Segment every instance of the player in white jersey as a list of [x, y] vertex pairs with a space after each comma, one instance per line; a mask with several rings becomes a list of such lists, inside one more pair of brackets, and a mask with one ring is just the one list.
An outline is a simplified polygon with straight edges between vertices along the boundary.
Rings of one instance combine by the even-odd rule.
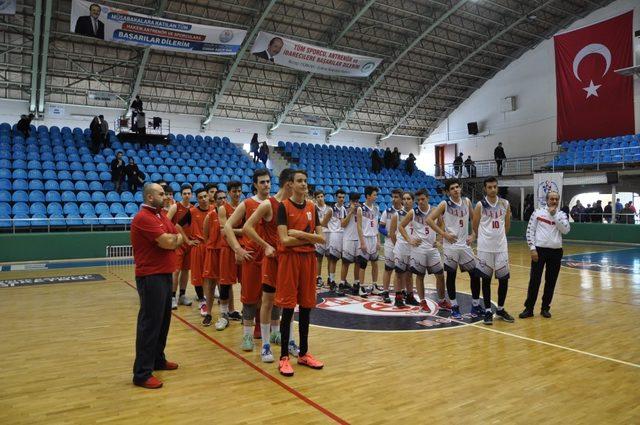
[[[430, 312], [425, 296], [424, 278], [426, 273], [435, 275], [439, 307], [449, 309], [450, 305], [446, 302], [445, 295], [443, 268], [441, 257], [436, 245], [436, 233], [427, 225], [427, 219], [431, 208], [429, 204], [429, 193], [424, 189], [420, 189], [414, 194], [418, 205], [407, 213], [400, 223], [398, 229], [402, 236], [410, 244], [410, 271], [417, 275], [416, 284], [420, 301], [416, 300], [412, 288], [407, 288], [406, 305], [420, 306], [423, 311]], [[412, 225], [409, 232], [405, 228], [410, 222]]]
[[331, 207], [330, 216], [325, 232], [325, 236], [328, 240], [328, 283], [330, 290], [335, 291], [336, 289], [335, 275], [337, 262], [342, 256], [343, 235], [344, 231], [342, 224], [342, 220], [346, 217], [347, 213], [344, 204], [346, 192], [340, 189], [335, 192], [335, 204]]
[[393, 256], [394, 243], [389, 234], [389, 231], [392, 217], [399, 211], [403, 209], [402, 200], [403, 191], [400, 189], [395, 189], [391, 191], [392, 201], [392, 205], [383, 212], [380, 219], [379, 232], [385, 236], [384, 249], [384, 254], [385, 260], [383, 278], [383, 287], [381, 292], [379, 287], [372, 287], [372, 294], [380, 294], [383, 298], [385, 303], [390, 303], [391, 301], [388, 294], [392, 273], [395, 268], [394, 255]]
[[[348, 272], [349, 266], [356, 261], [359, 242], [358, 233], [356, 224], [357, 216], [357, 211], [360, 206], [359, 200], [361, 195], [357, 193], [351, 193], [349, 196], [350, 204], [345, 217], [342, 221], [342, 227], [344, 228], [343, 237], [342, 259], [341, 280], [338, 289], [339, 293], [351, 292], [351, 285], [346, 281]], [[357, 266], [354, 266], [354, 281], [359, 281], [359, 271]]]
[[[314, 197], [318, 219], [322, 227], [326, 229], [328, 223], [331, 218], [331, 208], [325, 202], [325, 195], [323, 191], [314, 191]], [[318, 288], [322, 288], [324, 284], [321, 276], [322, 272], [322, 267], [323, 257], [328, 256], [329, 238], [325, 231], [325, 244], [316, 244], [315, 246], [317, 261], [317, 278], [316, 283]]]
[[[447, 292], [452, 304], [451, 311], [451, 317], [458, 320], [463, 319], [460, 310], [457, 300], [456, 287], [456, 277], [458, 266], [461, 271], [469, 273], [471, 281], [472, 306], [471, 314], [477, 316], [484, 316], [484, 310], [480, 305], [480, 276], [475, 272], [476, 262], [471, 245], [476, 238], [475, 232], [469, 232], [470, 217], [473, 213], [470, 200], [461, 196], [461, 182], [457, 179], [445, 180], [445, 190], [449, 197], [449, 200], [442, 201], [437, 207], [433, 208], [427, 220], [432, 229], [443, 237], [443, 260], [446, 273], [446, 282]], [[439, 226], [438, 221], [444, 222], [444, 227]]]
[[484, 188], [486, 195], [476, 206], [473, 217], [473, 230], [478, 235], [477, 250], [477, 271], [482, 279], [482, 289], [485, 309], [484, 324], [493, 325], [493, 314], [491, 308], [491, 280], [493, 273], [499, 282], [498, 293], [498, 306], [496, 315], [509, 323], [514, 321], [513, 317], [509, 315], [504, 308], [508, 286], [509, 272], [508, 251], [506, 234], [509, 230], [511, 213], [508, 201], [498, 197], [498, 183], [496, 177], [490, 177], [484, 180]]
[[377, 285], [377, 265], [375, 268], [373, 265], [377, 264], [379, 247], [378, 230], [379, 210], [375, 202], [377, 198], [378, 188], [373, 186], [367, 186], [364, 191], [365, 199], [365, 203], [357, 209], [356, 223], [359, 245], [357, 249], [357, 253], [356, 262], [359, 269], [359, 278], [354, 284], [352, 290], [352, 294], [367, 297], [367, 292], [360, 284], [361, 281], [364, 286], [365, 273], [367, 265], [370, 262], [372, 265], [373, 285]]
[[[410, 264], [410, 244], [403, 238], [398, 229], [401, 222], [407, 214], [407, 211], [413, 210], [414, 196], [411, 192], [404, 192], [402, 196], [404, 209], [398, 211], [392, 217], [388, 235], [392, 238], [394, 245], [393, 256], [394, 254], [394, 265], [396, 273], [396, 280], [394, 284], [395, 296], [394, 307], [401, 308], [407, 307], [405, 306], [403, 290], [406, 295], [406, 287], [413, 288], [412, 277], [409, 270]], [[409, 225], [412, 230], [412, 222]]]

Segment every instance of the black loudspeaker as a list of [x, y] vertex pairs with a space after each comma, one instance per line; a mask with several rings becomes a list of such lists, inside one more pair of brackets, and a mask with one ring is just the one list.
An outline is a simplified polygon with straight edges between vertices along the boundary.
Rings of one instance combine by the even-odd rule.
[[607, 172], [606, 174], [607, 180], [607, 184], [616, 184], [619, 182], [618, 173], [619, 172]]
[[471, 135], [477, 135], [479, 131], [478, 128], [478, 123], [476, 122], [469, 122], [468, 124], [467, 122], [468, 134]]

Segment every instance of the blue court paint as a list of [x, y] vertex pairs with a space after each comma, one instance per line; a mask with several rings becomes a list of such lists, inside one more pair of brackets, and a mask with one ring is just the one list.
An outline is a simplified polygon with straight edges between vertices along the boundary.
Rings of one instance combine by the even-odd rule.
[[617, 273], [624, 273], [636, 275], [640, 275], [640, 248], [630, 248], [626, 249], [569, 255], [563, 258], [563, 265], [574, 268], [585, 269]]
[[93, 267], [102, 267], [118, 265], [119, 266], [130, 265], [134, 264], [132, 259], [105, 259], [103, 260], [84, 260], [68, 261], [54, 262], [32, 263], [19, 263], [3, 265], [0, 271], [4, 272], [13, 271], [40, 270], [74, 268]]

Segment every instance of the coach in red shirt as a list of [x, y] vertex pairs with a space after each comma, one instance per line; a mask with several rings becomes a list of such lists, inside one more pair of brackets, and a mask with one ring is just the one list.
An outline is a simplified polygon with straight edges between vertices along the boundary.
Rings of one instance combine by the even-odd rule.
[[146, 184], [143, 190], [144, 203], [131, 223], [131, 240], [134, 256], [136, 284], [140, 299], [140, 308], [137, 321], [136, 348], [136, 357], [133, 369], [133, 383], [138, 386], [153, 389], [162, 387], [163, 383], [152, 375], [153, 370], [173, 370], [178, 368], [177, 364], [166, 360], [164, 352], [171, 319], [171, 307], [172, 273], [175, 269], [176, 257], [174, 250], [183, 243], [183, 239], [166, 215], [163, 207], [165, 196], [163, 188], [157, 184]]

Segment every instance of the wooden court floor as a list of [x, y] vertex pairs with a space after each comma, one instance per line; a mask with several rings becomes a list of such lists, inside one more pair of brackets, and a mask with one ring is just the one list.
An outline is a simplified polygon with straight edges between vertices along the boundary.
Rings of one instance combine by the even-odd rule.
[[[105, 423], [160, 424], [352, 423], [357, 424], [409, 423], [556, 424], [640, 424], [640, 275], [597, 272], [563, 267], [552, 307], [553, 319], [547, 320], [539, 316], [509, 324], [497, 320], [492, 328], [477, 324], [448, 329], [413, 332], [363, 332], [311, 327], [310, 351], [327, 365], [321, 372], [294, 366], [296, 374], [291, 379], [279, 376], [276, 365], [261, 364], [258, 350], [249, 354], [240, 351], [241, 326], [236, 322], [223, 332], [201, 327], [197, 308], [182, 307], [173, 315], [167, 351], [168, 358], [181, 364], [177, 371], [157, 373], [166, 385], [160, 390], [144, 390], [131, 385], [131, 370], [134, 354], [135, 323], [138, 305], [131, 266], [0, 272], [0, 279], [87, 273], [103, 274], [106, 281], [0, 288], [0, 424], [82, 424]], [[510, 248], [512, 274], [506, 308], [515, 316], [522, 310], [528, 279], [528, 253], [525, 244], [513, 242]], [[614, 248], [594, 245], [566, 245], [566, 254], [610, 250]], [[459, 278], [458, 290], [468, 292], [468, 278]]]

